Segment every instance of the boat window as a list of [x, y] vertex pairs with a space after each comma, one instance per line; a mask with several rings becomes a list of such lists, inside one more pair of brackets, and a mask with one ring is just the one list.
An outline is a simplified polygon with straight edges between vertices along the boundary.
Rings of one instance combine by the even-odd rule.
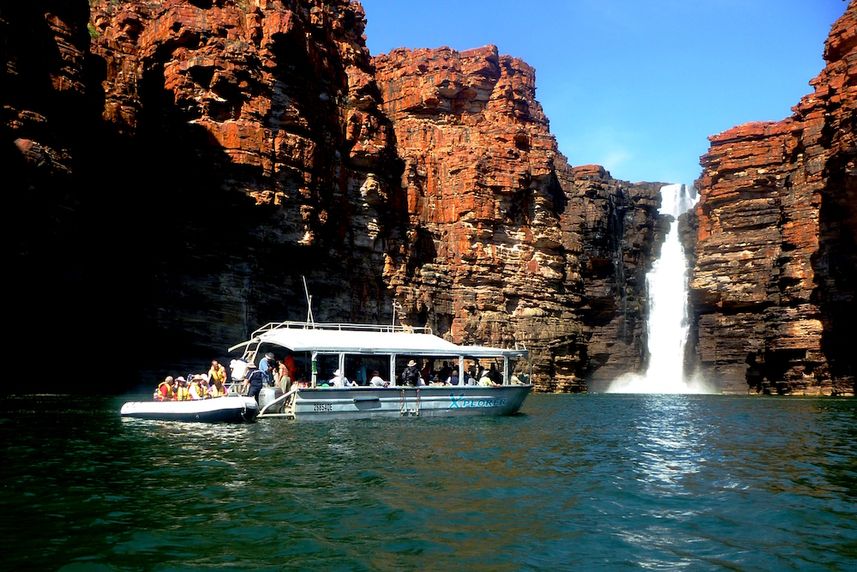
[[329, 380], [334, 377], [334, 373], [339, 367], [339, 354], [318, 354], [317, 359], [317, 378], [319, 383]]
[[390, 356], [351, 354], [346, 354], [345, 359], [345, 374], [348, 379], [355, 382], [362, 386], [368, 385], [373, 371], [377, 370], [382, 378], [386, 380], [389, 375], [389, 370]]

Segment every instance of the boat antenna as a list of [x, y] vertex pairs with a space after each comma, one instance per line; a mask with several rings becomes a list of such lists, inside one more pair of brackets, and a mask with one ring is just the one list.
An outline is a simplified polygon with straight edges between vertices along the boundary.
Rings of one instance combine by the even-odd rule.
[[314, 321], [311, 304], [312, 304], [312, 297], [309, 293], [307, 284], [304, 274], [302, 277], [308, 309], [307, 310], [307, 317], [306, 322], [314, 326]]

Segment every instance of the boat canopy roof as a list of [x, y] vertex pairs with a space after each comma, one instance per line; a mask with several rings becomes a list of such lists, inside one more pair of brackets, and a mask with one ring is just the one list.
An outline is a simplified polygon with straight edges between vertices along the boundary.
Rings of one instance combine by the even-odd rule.
[[287, 348], [295, 352], [341, 353], [368, 354], [395, 354], [432, 356], [499, 357], [503, 356], [518, 357], [527, 355], [527, 349], [506, 349], [484, 346], [460, 346], [429, 333], [417, 333], [402, 327], [375, 327], [367, 326], [365, 330], [353, 325], [324, 324], [312, 325], [300, 323], [282, 323], [257, 330], [252, 340], [233, 346], [230, 350], [252, 343], [271, 344]]

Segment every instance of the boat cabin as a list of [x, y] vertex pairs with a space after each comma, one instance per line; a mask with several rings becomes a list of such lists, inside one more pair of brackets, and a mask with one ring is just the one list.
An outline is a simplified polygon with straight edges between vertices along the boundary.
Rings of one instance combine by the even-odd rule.
[[273, 352], [279, 360], [289, 357], [296, 373], [292, 381], [306, 388], [324, 387], [337, 370], [351, 382], [361, 386], [368, 385], [374, 371], [391, 387], [405, 385], [400, 376], [411, 361], [415, 362], [426, 385], [434, 383], [442, 384], [448, 381], [453, 371], [459, 372], [455, 383], [463, 385], [476, 385], [483, 372], [490, 373], [497, 385], [527, 384], [530, 377], [530, 368], [527, 349], [519, 346], [512, 349], [457, 345], [432, 334], [431, 329], [406, 326], [295, 322], [287, 321], [267, 324], [253, 332], [251, 339], [232, 347], [229, 351], [244, 350], [242, 359], [248, 362], [267, 352]]

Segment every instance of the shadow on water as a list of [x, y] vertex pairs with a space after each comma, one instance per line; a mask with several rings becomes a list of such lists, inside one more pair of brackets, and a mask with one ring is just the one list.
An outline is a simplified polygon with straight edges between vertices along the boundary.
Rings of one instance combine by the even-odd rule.
[[102, 566], [125, 569], [230, 567], [259, 569], [312, 568], [362, 570], [417, 570], [427, 566], [491, 570], [609, 568], [773, 569], [847, 568], [857, 556], [857, 509], [852, 501], [857, 487], [857, 404], [852, 400], [782, 400], [737, 397], [601, 395], [553, 396], [533, 395], [517, 417], [366, 420], [331, 423], [297, 423], [271, 419], [238, 426], [154, 422], [119, 418], [120, 399], [87, 400], [70, 397], [29, 397], [1, 401], [0, 434], [4, 443], [2, 484], [5, 491], [0, 537], [5, 538], [7, 565], [52, 568]]

